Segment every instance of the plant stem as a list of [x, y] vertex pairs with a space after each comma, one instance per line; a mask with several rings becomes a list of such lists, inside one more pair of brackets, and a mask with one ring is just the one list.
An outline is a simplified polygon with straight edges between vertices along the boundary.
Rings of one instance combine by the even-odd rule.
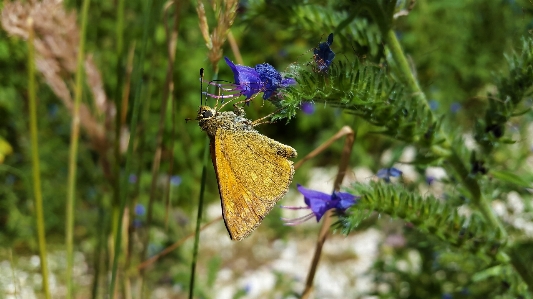
[[191, 268], [191, 271], [189, 287], [189, 299], [192, 299], [194, 294], [195, 274], [198, 252], [199, 242], [199, 238], [201, 223], [204, 197], [206, 181], [207, 172], [207, 168], [209, 153], [209, 139], [207, 139], [206, 145], [204, 148], [204, 153], [202, 173], [200, 194], [199, 197], [199, 204], [198, 206], [197, 217], [195, 235]]
[[[119, 0], [117, 7], [117, 18], [115, 31], [116, 43], [116, 54], [117, 58], [116, 65], [116, 77], [117, 79], [115, 89], [115, 106], [116, 110], [115, 117], [115, 121], [113, 151], [114, 158], [113, 169], [113, 180], [112, 184], [113, 188], [113, 196], [111, 210], [112, 210], [111, 227], [111, 237], [116, 236], [116, 224], [120, 221], [118, 217], [119, 213], [119, 208], [121, 197], [121, 188], [120, 171], [121, 163], [120, 140], [122, 128], [122, 123], [123, 107], [122, 103], [123, 77], [123, 51], [124, 12], [125, 4], [125, 0]], [[98, 283], [96, 279], [95, 281], [96, 285]], [[114, 255], [114, 251], [110, 253]], [[94, 291], [92, 296], [95, 296]], [[111, 298], [114, 295], [110, 294]]]
[[72, 276], [74, 264], [73, 251], [74, 214], [76, 181], [77, 163], [77, 157], [79, 141], [80, 120], [80, 116], [79, 112], [83, 88], [82, 77], [83, 79], [85, 42], [88, 11], [90, 0], [84, 0], [82, 10], [81, 18], [80, 41], [78, 46], [75, 97], [71, 127], [71, 135], [70, 142], [68, 174], [66, 212], [66, 239], [67, 261], [66, 277], [67, 283], [67, 298], [73, 298], [73, 282]]
[[33, 188], [35, 204], [36, 221], [42, 278], [42, 282], [44, 294], [47, 299], [51, 298], [48, 281], [47, 255], [46, 248], [45, 230], [41, 184], [39, 155], [37, 129], [37, 110], [36, 95], [35, 72], [35, 58], [33, 20], [30, 16], [28, 20], [29, 35], [28, 40], [28, 91], [29, 101], [30, 123], [31, 146], [32, 164]]
[[428, 105], [425, 95], [421, 90], [417, 81], [412, 72], [410, 68], [407, 60], [400, 44], [393, 30], [391, 28], [385, 37], [385, 41], [390, 51], [393, 58], [396, 63], [404, 81], [414, 95], [416, 99]]
[[[193, 298], [194, 291], [195, 275], [199, 242], [199, 238], [201, 219], [202, 215], [203, 207], [204, 194], [205, 190], [207, 166], [209, 159], [209, 146], [210, 148], [209, 137], [204, 148], [204, 152], [202, 174], [201, 187], [199, 197], [199, 204], [198, 209], [194, 243], [192, 263], [191, 266], [191, 273], [189, 287], [189, 299]], [[216, 67], [213, 67], [214, 73], [212, 81], [216, 81], [218, 78], [218, 72], [216, 71]], [[200, 99], [202, 99], [202, 94], [203, 90], [202, 85], [200, 85]], [[200, 80], [203, 80], [203, 70], [200, 70], [201, 76]]]
[[123, 59], [124, 53], [123, 46], [124, 14], [125, 0], [119, 0], [117, 8], [116, 39], [116, 53], [117, 59], [116, 72], [115, 101], [116, 112], [115, 117], [115, 138], [113, 146], [114, 155], [113, 176], [114, 180], [113, 185], [113, 189], [114, 193], [113, 202], [114, 207], [118, 205], [120, 201], [120, 168], [121, 162], [120, 139], [122, 128], [122, 117], [123, 113], [122, 96], [124, 72], [123, 63]]
[[[121, 163], [120, 140], [122, 125], [123, 106], [122, 103], [123, 77], [123, 42], [124, 0], [119, 0], [117, 11], [116, 38], [116, 53], [117, 57], [116, 74], [117, 82], [115, 88], [115, 105], [116, 109], [115, 120], [115, 126], [114, 130], [115, 136], [113, 147], [114, 160], [113, 167], [113, 180], [114, 178], [113, 187], [113, 210], [118, 207], [120, 200], [120, 167]], [[114, 222], [117, 219], [113, 219]]]

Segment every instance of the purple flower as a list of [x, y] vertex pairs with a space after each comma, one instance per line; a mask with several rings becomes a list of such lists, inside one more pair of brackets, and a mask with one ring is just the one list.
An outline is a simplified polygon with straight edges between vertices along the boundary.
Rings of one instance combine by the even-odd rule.
[[313, 57], [317, 65], [317, 72], [326, 72], [331, 64], [336, 54], [331, 50], [330, 46], [333, 42], [333, 32], [328, 37], [327, 41], [319, 44], [318, 48], [314, 48], [314, 55]]
[[302, 102], [300, 106], [303, 113], [304, 112], [306, 114], [313, 114], [315, 111], [315, 106], [313, 102], [309, 102], [305, 101], [306, 102]]
[[145, 205], [143, 205], [139, 203], [137, 204], [136, 205], [134, 210], [136, 215], [141, 216], [145, 214], [146, 210], [144, 206]]
[[393, 167], [389, 168], [383, 168], [377, 171], [377, 177], [383, 179], [385, 180], [383, 181], [390, 182], [390, 177], [398, 177], [402, 175], [402, 171], [399, 170]]
[[431, 110], [436, 110], [438, 108], [439, 104], [439, 102], [435, 100], [430, 100], [429, 103], [428, 103]]
[[315, 216], [318, 222], [327, 211], [331, 209], [336, 209], [340, 211], [344, 211], [356, 203], [356, 202], [360, 197], [348, 193], [335, 191], [331, 194], [328, 194], [306, 188], [297, 183], [297, 188], [304, 196], [304, 200], [307, 206], [308, 207], [292, 207], [282, 206], [283, 208], [292, 209], [311, 209], [312, 213], [296, 219], [284, 219], [287, 225], [296, 225], [308, 220]]
[[170, 181], [171, 185], [175, 186], [179, 186], [181, 184], [182, 180], [180, 176], [174, 175], [173, 177], [172, 175]]
[[267, 63], [255, 65], [255, 69], [258, 73], [263, 84], [264, 93], [263, 95], [263, 99], [268, 99], [276, 90], [282, 83], [282, 77], [280, 73], [271, 65]]
[[260, 74], [253, 68], [247, 66], [235, 65], [229, 58], [225, 57], [225, 61], [231, 69], [234, 75], [234, 81], [235, 89], [232, 91], [240, 91], [239, 95], [245, 95], [247, 100], [257, 93], [261, 92], [263, 88], [263, 84], [261, 80]]
[[461, 104], [459, 103], [452, 103], [452, 105], [450, 107], [451, 112], [455, 114], [456, 113], [460, 110], [461, 106]]
[[248, 283], [244, 286], [243, 291], [245, 294], [249, 294], [252, 288], [250, 284]]
[[130, 174], [128, 179], [129, 181], [129, 183], [133, 184], [137, 182], [137, 176], [134, 174]]
[[272, 96], [277, 94], [277, 88], [285, 88], [296, 83], [296, 81], [292, 78], [282, 78], [281, 74], [271, 65], [267, 63], [255, 65], [255, 69], [259, 75], [262, 83], [263, 99], [266, 100]]
[[279, 95], [278, 88], [285, 88], [296, 83], [295, 79], [291, 78], [283, 78], [281, 74], [271, 65], [267, 63], [259, 64], [252, 68], [247, 66], [235, 65], [229, 58], [225, 57], [225, 61], [231, 69], [234, 75], [234, 83], [226, 84], [216, 84], [211, 82], [210, 84], [218, 87], [227, 92], [235, 92], [224, 95], [205, 94], [213, 98], [221, 99], [238, 97], [242, 95], [246, 96], [247, 101], [258, 93], [263, 92], [263, 99], [267, 99], [274, 95]]

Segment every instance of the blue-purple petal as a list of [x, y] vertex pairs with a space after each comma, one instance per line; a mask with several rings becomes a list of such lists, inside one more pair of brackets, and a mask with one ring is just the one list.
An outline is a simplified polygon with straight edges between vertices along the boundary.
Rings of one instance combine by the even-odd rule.
[[304, 196], [304, 200], [306, 204], [312, 211], [315, 215], [318, 223], [326, 211], [332, 208], [330, 201], [331, 201], [331, 195], [321, 192], [309, 189], [297, 184], [297, 188]]
[[267, 63], [259, 64], [252, 68], [247, 66], [235, 65], [229, 58], [225, 57], [226, 62], [233, 72], [236, 89], [240, 91], [240, 94], [246, 96], [246, 99], [249, 99], [256, 94], [263, 91], [263, 99], [267, 99], [274, 95], [278, 94], [277, 89], [287, 87], [296, 83], [296, 81], [292, 78], [282, 78], [281, 74], [271, 65]]
[[137, 182], [137, 176], [134, 174], [130, 174], [128, 180], [130, 184], [133, 184]]
[[390, 176], [394, 177], [398, 177], [402, 175], [402, 171], [393, 167], [389, 169]]
[[145, 205], [143, 205], [139, 203], [137, 203], [134, 210], [136, 215], [141, 216], [143, 216], [145, 214], [146, 210], [144, 206]]
[[171, 175], [170, 183], [175, 186], [179, 186], [180, 185], [182, 181], [181, 177], [177, 175], [173, 175], [172, 177]]
[[331, 195], [319, 191], [313, 190], [306, 188], [299, 184], [297, 184], [297, 188], [300, 193], [306, 198], [313, 198], [317, 199], [317, 198], [324, 201], [327, 201], [331, 199]]
[[284, 88], [289, 87], [291, 85], [295, 85], [297, 83], [295, 79], [293, 78], [284, 78], [281, 83], [281, 87]]
[[330, 34], [327, 39], [327, 44], [330, 45], [333, 43], [333, 33], [330, 33]]
[[306, 102], [302, 102], [300, 106], [303, 113], [304, 112], [306, 114], [313, 114], [315, 111], [315, 106], [313, 102], [309, 102], [305, 101]]
[[310, 208], [315, 215], [318, 223], [320, 220], [327, 211], [332, 208], [329, 201], [325, 201], [319, 198], [311, 198], [305, 197], [306, 203]]
[[282, 77], [280, 73], [271, 65], [267, 63], [262, 63], [264, 64], [259, 64], [255, 66], [255, 71], [258, 73], [261, 80], [267, 87], [276, 87], [280, 85], [282, 81]]
[[388, 179], [391, 177], [397, 177], [401, 176], [402, 172], [402, 171], [393, 167], [389, 168], [383, 168], [377, 171], [377, 177], [383, 179]]
[[251, 98], [254, 95], [262, 91], [262, 83], [261, 79], [259, 75], [255, 69], [247, 66], [235, 65], [229, 58], [225, 57], [225, 61], [231, 69], [234, 75], [234, 80], [238, 90], [240, 90], [242, 95], [245, 95], [247, 99]]
[[267, 99], [275, 93], [277, 89], [281, 86], [282, 81], [282, 77], [280, 73], [271, 65], [267, 63], [255, 65], [255, 69], [259, 75], [260, 79], [263, 84], [264, 90], [263, 99]]
[[461, 104], [456, 102], [454, 102], [450, 107], [451, 112], [455, 114], [456, 113], [461, 109]]
[[303, 194], [306, 205], [310, 208], [317, 219], [317, 223], [327, 211], [333, 208], [338, 209], [343, 211], [355, 204], [360, 197], [344, 192], [339, 192], [335, 191], [332, 195], [321, 192], [309, 189], [297, 184], [297, 188], [299, 192]]
[[317, 64], [317, 68], [319, 72], [326, 72], [331, 64], [336, 54], [331, 50], [330, 46], [333, 42], [333, 32], [328, 37], [327, 42], [323, 42], [319, 44], [318, 48], [314, 48], [314, 59]]
[[361, 197], [357, 196], [344, 192], [334, 192], [335, 204], [335, 209], [346, 210], [357, 202], [355, 201]]

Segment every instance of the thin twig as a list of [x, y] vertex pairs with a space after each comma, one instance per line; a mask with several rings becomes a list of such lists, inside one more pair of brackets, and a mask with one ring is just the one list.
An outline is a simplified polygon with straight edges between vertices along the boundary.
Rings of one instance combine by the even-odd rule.
[[[296, 165], [299, 166], [305, 162], [318, 154], [331, 145], [335, 141], [344, 136], [346, 137], [336, 178], [334, 184], [334, 190], [339, 190], [341, 184], [345, 175], [348, 166], [353, 145], [355, 138], [355, 133], [350, 127], [345, 126], [339, 130], [339, 132], [332, 137], [297, 163]], [[324, 219], [317, 241], [315, 251], [306, 281], [306, 285], [301, 297], [302, 298], [309, 298], [312, 291], [314, 278], [320, 259], [322, 249], [328, 235], [332, 216], [332, 210], [330, 210], [325, 213]]]
[[242, 65], [244, 64], [241, 53], [240, 52], [239, 47], [233, 35], [231, 30], [228, 30], [228, 41], [229, 43], [235, 58], [236, 63]]

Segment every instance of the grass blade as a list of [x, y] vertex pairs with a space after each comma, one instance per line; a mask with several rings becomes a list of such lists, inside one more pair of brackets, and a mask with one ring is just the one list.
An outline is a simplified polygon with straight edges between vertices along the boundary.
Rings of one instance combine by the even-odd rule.
[[31, 145], [33, 188], [35, 204], [36, 221], [38, 237], [39, 250], [41, 267], [43, 291], [44, 291], [45, 298], [50, 299], [50, 291], [48, 281], [48, 274], [47, 259], [43, 205], [40, 172], [39, 152], [37, 130], [37, 108], [36, 97], [35, 74], [35, 58], [34, 38], [33, 19], [29, 17], [28, 22], [29, 33], [28, 42], [28, 89], [29, 101], [30, 123]]
[[72, 113], [71, 133], [69, 154], [68, 169], [67, 195], [66, 210], [66, 239], [67, 261], [66, 279], [67, 281], [67, 298], [73, 298], [73, 285], [72, 276], [74, 264], [73, 251], [74, 214], [76, 181], [78, 147], [79, 143], [80, 119], [80, 114], [79, 112], [83, 89], [83, 80], [85, 41], [88, 11], [90, 0], [84, 0], [82, 10], [81, 19], [80, 40], [78, 48], [74, 107]]

